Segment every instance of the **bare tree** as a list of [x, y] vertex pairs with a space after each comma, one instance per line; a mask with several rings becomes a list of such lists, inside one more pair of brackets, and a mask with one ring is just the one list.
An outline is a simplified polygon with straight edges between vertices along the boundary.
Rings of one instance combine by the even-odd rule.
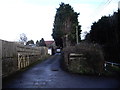
[[24, 45], [25, 45], [27, 41], [27, 37], [25, 33], [21, 33], [23, 34], [20, 34], [20, 40], [19, 41], [24, 43]]

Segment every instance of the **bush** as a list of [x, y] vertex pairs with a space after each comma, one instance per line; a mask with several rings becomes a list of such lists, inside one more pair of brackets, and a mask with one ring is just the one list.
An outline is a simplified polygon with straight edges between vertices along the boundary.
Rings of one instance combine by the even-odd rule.
[[[76, 73], [87, 74], [101, 74], [103, 70], [104, 66], [104, 57], [101, 47], [97, 44], [95, 44], [83, 42], [75, 46], [70, 46], [63, 49], [64, 61], [65, 67], [66, 67], [68, 71]], [[70, 53], [82, 54], [81, 55], [81, 57], [79, 58], [76, 57], [75, 59], [71, 60], [69, 58]]]

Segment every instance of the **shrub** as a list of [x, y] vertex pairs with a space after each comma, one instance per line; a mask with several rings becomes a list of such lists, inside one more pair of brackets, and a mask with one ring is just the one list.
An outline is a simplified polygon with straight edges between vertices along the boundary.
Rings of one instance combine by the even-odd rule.
[[[67, 69], [67, 70], [75, 73], [88, 74], [101, 74], [103, 70], [104, 64], [104, 57], [101, 47], [97, 44], [88, 43], [84, 42], [81, 42], [81, 43], [75, 46], [70, 46], [63, 49], [64, 60], [65, 66]], [[82, 54], [81, 55], [81, 57], [79, 58], [76, 57], [75, 59], [71, 60], [69, 58], [70, 53]]]

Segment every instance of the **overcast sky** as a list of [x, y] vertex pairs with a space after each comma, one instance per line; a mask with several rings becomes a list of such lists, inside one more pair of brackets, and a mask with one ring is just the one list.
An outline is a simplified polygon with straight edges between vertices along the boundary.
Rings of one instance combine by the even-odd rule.
[[78, 20], [79, 20], [79, 23], [82, 27], [83, 32], [85, 31], [89, 31], [90, 29], [90, 27], [94, 21], [96, 21], [104, 15], [108, 16], [109, 14], [112, 15], [113, 13], [114, 12], [118, 10], [118, 1], [120, 0], [0, 0], [0, 39], [1, 39], [9, 41], [18, 41], [21, 33], [25, 33], [28, 38], [28, 40], [34, 40], [36, 43], [36, 40], [41, 40], [39, 39], [43, 38], [46, 40], [53, 40], [51, 35], [52, 33], [53, 24], [54, 20], [54, 17], [56, 13], [56, 8], [59, 8], [59, 4], [62, 2], [66, 3], [64, 4], [69, 4], [73, 7], [74, 11], [80, 13]]

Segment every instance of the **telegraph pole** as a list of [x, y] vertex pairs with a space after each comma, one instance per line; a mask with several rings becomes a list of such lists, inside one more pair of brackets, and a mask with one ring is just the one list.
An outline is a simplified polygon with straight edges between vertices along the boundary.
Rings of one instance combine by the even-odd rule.
[[78, 45], [78, 26], [76, 26], [76, 41]]

